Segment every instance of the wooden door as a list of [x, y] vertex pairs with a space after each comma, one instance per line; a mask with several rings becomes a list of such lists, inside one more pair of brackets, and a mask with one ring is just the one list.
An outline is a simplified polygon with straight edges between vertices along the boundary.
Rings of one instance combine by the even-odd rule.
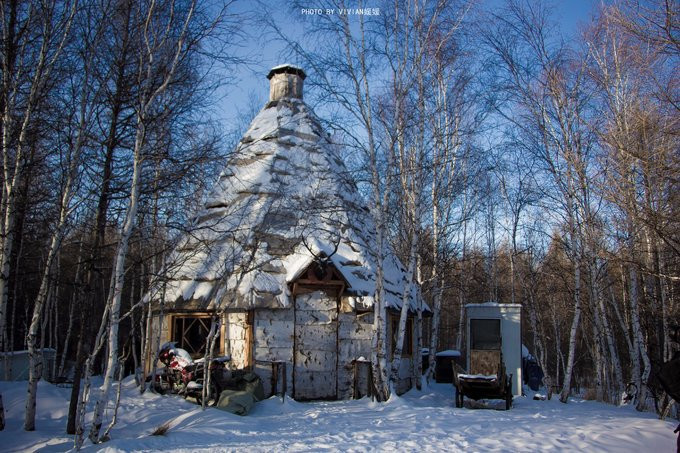
[[330, 297], [324, 292], [315, 292], [295, 295], [294, 357], [293, 390], [295, 399], [300, 400], [327, 399], [337, 399], [337, 338], [338, 314], [337, 301], [335, 297]]

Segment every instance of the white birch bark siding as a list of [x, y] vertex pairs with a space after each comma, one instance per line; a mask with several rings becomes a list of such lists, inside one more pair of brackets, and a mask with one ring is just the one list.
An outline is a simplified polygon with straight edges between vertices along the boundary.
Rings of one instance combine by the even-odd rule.
[[237, 369], [242, 369], [247, 367], [250, 363], [249, 331], [251, 328], [248, 324], [248, 312], [229, 312], [224, 315], [224, 339], [225, 343], [224, 348], [225, 353], [231, 357], [230, 363], [230, 367]]
[[337, 299], [319, 291], [308, 294], [300, 294], [295, 297], [295, 338], [293, 386], [295, 398], [300, 400], [311, 399], [333, 399], [337, 398], [338, 376], [337, 370], [338, 358], [338, 314]]
[[[373, 332], [373, 313], [359, 314], [351, 312], [348, 313], [340, 313], [338, 317], [338, 399], [349, 399], [354, 396], [354, 361], [363, 358], [367, 360], [371, 357], [371, 343]], [[366, 395], [368, 391], [368, 377], [366, 372], [368, 368], [361, 368], [357, 389], [359, 395]]]
[[[371, 343], [373, 336], [373, 312], [356, 313], [345, 300], [343, 312], [337, 313], [335, 296], [329, 296], [322, 292], [300, 295], [300, 303], [295, 313], [292, 307], [285, 309], [262, 309], [254, 310], [250, 327], [248, 311], [228, 312], [224, 314], [223, 342], [224, 352], [231, 356], [230, 369], [245, 369], [252, 365], [256, 373], [262, 378], [265, 394], [272, 393], [272, 362], [281, 361], [286, 362], [288, 394], [293, 395], [294, 364], [293, 357], [297, 360], [296, 397], [302, 399], [325, 398], [351, 399], [354, 395], [356, 386], [358, 395], [368, 395], [368, 366], [360, 366], [358, 370], [359, 378], [356, 384], [354, 362], [362, 358], [367, 363], [371, 355]], [[164, 316], [163, 327], [159, 326], [159, 316], [152, 317], [151, 335], [155, 338], [160, 334], [160, 344], [172, 339], [170, 329], [172, 314]], [[401, 366], [403, 382], [399, 387], [400, 392], [405, 391], [410, 380], [407, 367], [413, 362], [405, 357], [407, 363]]]
[[286, 363], [288, 389], [289, 395], [291, 391], [292, 376], [294, 324], [294, 315], [292, 310], [270, 310], [265, 309], [255, 311], [254, 320], [254, 340], [253, 349], [255, 364], [255, 371], [262, 379], [265, 394], [271, 394], [272, 361], [282, 361]]

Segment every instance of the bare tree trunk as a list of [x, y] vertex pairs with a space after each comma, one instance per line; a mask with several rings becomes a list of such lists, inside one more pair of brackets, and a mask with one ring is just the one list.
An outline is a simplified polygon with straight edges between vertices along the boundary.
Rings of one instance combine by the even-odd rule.
[[593, 335], [592, 342], [592, 355], [595, 368], [595, 386], [596, 400], [602, 402], [604, 399], [604, 384], [603, 380], [604, 372], [604, 368], [601, 339], [601, 334], [599, 316], [597, 313], [597, 309], [595, 306], [593, 309], [594, 318], [592, 322]]
[[[635, 348], [631, 339], [630, 333], [631, 329], [628, 320], [622, 315], [612, 287], [613, 283], [610, 286], [610, 297], [611, 305], [618, 320], [621, 331], [626, 342], [627, 349], [630, 362], [632, 364], [635, 354]], [[625, 276], [625, 271], [623, 266], [620, 267], [622, 295], [621, 306], [624, 308], [629, 305], [625, 296], [627, 286]], [[632, 379], [637, 372], [631, 371], [629, 379]], [[627, 381], [622, 381], [624, 388]], [[637, 370], [639, 370], [639, 362], [638, 364]]]
[[[635, 352], [633, 360], [634, 370], [634, 377], [638, 390], [636, 408], [642, 412], [647, 408], [647, 402], [648, 392], [647, 383], [651, 369], [650, 361], [647, 353], [640, 323], [639, 304], [639, 296], [638, 275], [634, 265], [629, 265], [629, 282], [630, 288], [629, 293], [629, 297], [631, 317], [631, 323], [633, 331], [633, 342], [635, 346]], [[640, 360], [641, 358], [644, 368], [641, 375], [639, 374], [640, 366]]]
[[[142, 91], [137, 108], [133, 163], [133, 172], [129, 203], [117, 248], [108, 301], [108, 356], [105, 377], [95, 406], [89, 438], [94, 443], [102, 442], [100, 432], [104, 410], [109, 400], [109, 392], [118, 362], [118, 335], [122, 292], [124, 283], [125, 265], [130, 240], [136, 220], [141, 184], [141, 175], [146, 137], [146, 129], [147, 115], [159, 96], [163, 94], [174, 77], [180, 57], [187, 51], [185, 47], [188, 26], [192, 19], [196, 5], [193, 1], [189, 6], [185, 16], [181, 23], [181, 29], [177, 38], [171, 42], [171, 36], [167, 34], [156, 35], [157, 30], [149, 29], [159, 11], [155, 9], [156, 5], [152, 4], [146, 13], [146, 27], [144, 31], [144, 39], [145, 49], [141, 50], [140, 57], [144, 63], [140, 67], [139, 77], [142, 81]], [[167, 51], [166, 45], [174, 48], [174, 52], [163, 73], [158, 74], [154, 61]], [[156, 86], [152, 85], [160, 76], [160, 83]]]
[[[568, 397], [570, 393], [571, 382], [575, 357], [576, 342], [576, 338], [579, 326], [581, 311], [581, 303], [580, 284], [581, 286], [580, 263], [577, 257], [573, 262], [574, 266], [574, 277], [573, 275], [574, 285], [573, 295], [574, 303], [574, 313], [571, 326], [569, 340], [569, 345], [565, 375], [560, 396], [560, 401], [564, 403], [568, 402]], [[572, 236], [572, 238], [573, 244], [576, 244]]]
[[387, 319], [386, 314], [384, 282], [383, 265], [384, 242], [382, 228], [378, 227], [377, 234], [378, 250], [376, 260], [376, 289], [374, 297], [374, 319], [372, 331], [372, 369], [376, 396], [379, 401], [386, 401], [390, 396], [388, 369], [386, 338], [386, 327]]
[[89, 118], [88, 105], [88, 79], [86, 70], [83, 86], [83, 90], [80, 94], [80, 108], [76, 142], [68, 157], [68, 172], [60, 200], [60, 215], [51, 239], [48, 254], [43, 272], [39, 289], [34, 305], [32, 319], [27, 336], [27, 342], [29, 357], [29, 379], [24, 428], [27, 432], [35, 429], [35, 411], [37, 384], [42, 372], [42, 355], [38, 356], [36, 349], [37, 338], [43, 307], [49, 296], [52, 275], [54, 270], [54, 262], [57, 260], [71, 208], [71, 203], [73, 195], [72, 191], [80, 164], [80, 158], [86, 133], [87, 122]]
[[[115, 425], [117, 420], [117, 416], [120, 404], [120, 399], [122, 391], [122, 381], [124, 377], [124, 366], [121, 366], [119, 369], [116, 394], [113, 413], [111, 421], [102, 436], [102, 440], [108, 440], [110, 431]], [[120, 361], [124, 363], [128, 356], [130, 352], [129, 352], [123, 356]]]
[[122, 292], [124, 283], [125, 265], [130, 240], [137, 215], [140, 185], [142, 158], [142, 147], [145, 139], [144, 134], [143, 118], [138, 118], [139, 125], [135, 141], [135, 152], [130, 200], [115, 257], [115, 262], [107, 304], [110, 307], [108, 311], [108, 344], [107, 353], [108, 357], [104, 379], [95, 407], [91, 429], [89, 435], [90, 440], [94, 443], [101, 442], [100, 431], [104, 409], [108, 403], [110, 389], [118, 363], [118, 334]]
[[[611, 363], [611, 367], [614, 373], [614, 383], [609, 387], [610, 397], [610, 402], [614, 404], [620, 404], [621, 396], [624, 386], [622, 369], [615, 339], [610, 324], [609, 319], [600, 288], [599, 283], [595, 282], [593, 290], [593, 296], [597, 304], [596, 310], [599, 309], [602, 325]], [[591, 280], [595, 279], [594, 271], [591, 267]]]
[[[214, 357], [214, 350], [219, 334], [221, 322], [220, 317], [217, 320], [213, 319], [211, 323], [211, 327], [206, 342], [206, 354], [204, 355], [203, 372], [204, 380], [203, 382], [201, 406], [204, 411], [210, 397], [210, 386], [212, 385], [211, 378], [211, 364]], [[215, 395], [215, 399], [219, 397], [219, 395]]]
[[[136, 329], [137, 325], [135, 317], [136, 306], [135, 303], [135, 276], [131, 275], [131, 284], [129, 304], [131, 308], [129, 313], [130, 321], [130, 334], [131, 348], [128, 355], [131, 354], [133, 358], [133, 368], [136, 381], [139, 379], [138, 374], [139, 361], [137, 352]], [[144, 307], [141, 308], [141, 313], [142, 318], [144, 314]], [[140, 286], [140, 294], [143, 294], [143, 290]]]
[[423, 372], [422, 365], [423, 340], [422, 336], [423, 316], [423, 302], [421, 290], [423, 282], [422, 279], [422, 265], [420, 257], [418, 255], [416, 269], [416, 281], [417, 285], [415, 298], [416, 302], [416, 314], [414, 330], [414, 338], [415, 348], [412, 365], [413, 371], [415, 378], [415, 385], [418, 390], [422, 389]]
[[[465, 321], [464, 319], [465, 311], [464, 307], [466, 302], [466, 265], [467, 265], [466, 261], [467, 255], [466, 256], [467, 246], [467, 221], [463, 220], [463, 230], [461, 268], [460, 284], [461, 286], [459, 292], [459, 317], [458, 330], [456, 340], [456, 350], [462, 351], [463, 345], [463, 334], [465, 331]], [[467, 204], [467, 191], [466, 189], [464, 196], [466, 200], [465, 205]], [[469, 350], [465, 353], [469, 354]]]
[[402, 304], [399, 321], [396, 343], [393, 348], [392, 364], [390, 380], [391, 392], [395, 392], [399, 378], [399, 374], [401, 363], [402, 353], [404, 346], [405, 333], [410, 306], [411, 298], [411, 294], [415, 269], [416, 253], [416, 246], [417, 234], [414, 228], [411, 232], [411, 237], [409, 253], [409, 261], [405, 278], [404, 288], [402, 298]]
[[110, 305], [106, 304], [97, 334], [93, 343], [93, 349], [85, 361], [84, 370], [84, 386], [82, 396], [78, 401], [76, 419], [74, 423], [75, 427], [75, 436], [74, 445], [76, 450], [80, 450], [83, 442], [85, 413], [90, 396], [92, 370], [94, 366], [94, 361], [101, 350], [103, 346], [105, 337], [104, 333], [108, 324], [108, 313], [110, 309]]
[[431, 322], [431, 332], [429, 352], [429, 363], [427, 376], [431, 380], [434, 376], [436, 362], [436, 352], [438, 349], [439, 331], [441, 307], [444, 281], [440, 278], [436, 278], [434, 281], [435, 287], [435, 291], [433, 305], [433, 312]]
[[[58, 376], [64, 376], [66, 360], [72, 335], [76, 309], [76, 298], [77, 290], [71, 295], [69, 307], [69, 318], [63, 349], [61, 355], [57, 373]], [[81, 257], [79, 253], [79, 261], [76, 273], [75, 281], [79, 281], [80, 261]]]
[[35, 412], [37, 384], [41, 377], [43, 364], [42, 350], [40, 354], [36, 349], [37, 338], [44, 304], [48, 298], [53, 268], [53, 263], [61, 245], [63, 230], [68, 214], [68, 205], [71, 195], [70, 190], [73, 174], [70, 174], [62, 199], [62, 206], [58, 226], [53, 234], [45, 268], [42, 277], [39, 291], [34, 306], [32, 319], [27, 336], [29, 363], [28, 397], [27, 396], [24, 426], [25, 431], [33, 431], [35, 427]]
[[557, 317], [554, 311], [552, 313], [553, 324], [552, 322], [553, 334], [555, 338], [555, 343], [554, 341], [555, 349], [555, 385], [559, 386], [561, 375], [564, 374], [564, 359], [562, 350], [561, 345], [561, 338], [558, 318]]
[[[153, 367], [151, 375], [152, 383], [155, 378], [155, 359], [151, 356], [152, 352], [151, 347], [153, 338], [152, 331], [152, 318], [153, 320], [152, 304], [148, 302], [148, 305], [142, 309], [146, 308], [146, 320], [144, 325], [142, 325], [143, 315], [140, 321], [140, 329], [142, 333], [142, 351], [141, 364], [140, 393], [144, 393], [146, 390], [146, 379], [147, 367], [151, 364], [147, 361], [153, 362]], [[160, 306], [162, 310], [165, 288], [162, 284], [162, 289]], [[159, 322], [162, 322], [162, 311], [159, 316]], [[160, 345], [156, 345], [156, 349], [157, 351]]]

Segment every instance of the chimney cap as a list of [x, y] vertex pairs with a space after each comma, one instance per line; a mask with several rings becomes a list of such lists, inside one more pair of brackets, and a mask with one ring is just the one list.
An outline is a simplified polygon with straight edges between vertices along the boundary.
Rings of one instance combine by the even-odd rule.
[[300, 76], [303, 80], [307, 77], [303, 69], [294, 65], [286, 63], [273, 67], [267, 75], [267, 79], [271, 79], [275, 74], [285, 73], [292, 74]]

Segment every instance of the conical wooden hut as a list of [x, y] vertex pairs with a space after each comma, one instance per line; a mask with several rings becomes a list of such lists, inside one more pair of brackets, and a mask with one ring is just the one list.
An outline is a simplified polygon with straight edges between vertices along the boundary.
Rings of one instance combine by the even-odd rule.
[[[219, 354], [230, 355], [232, 368], [253, 368], [263, 379], [266, 392], [272, 392], [272, 363], [285, 363], [287, 390], [296, 399], [343, 399], [367, 392], [358, 388], [355, 361], [370, 360], [376, 271], [375, 230], [371, 216], [339, 154], [339, 149], [324, 131], [318, 118], [302, 100], [305, 71], [292, 65], [281, 65], [270, 70], [270, 100], [255, 118], [232, 155], [201, 211], [195, 216], [187, 232], [167, 261], [163, 286], [154, 297], [154, 332], [160, 336], [160, 342], [174, 341], [194, 355], [202, 355], [212, 318], [220, 317]], [[392, 342], [406, 280], [404, 268], [392, 254], [384, 260], [386, 299], [388, 310], [387, 341]], [[408, 325], [398, 391], [405, 391], [414, 382], [412, 322]]]

